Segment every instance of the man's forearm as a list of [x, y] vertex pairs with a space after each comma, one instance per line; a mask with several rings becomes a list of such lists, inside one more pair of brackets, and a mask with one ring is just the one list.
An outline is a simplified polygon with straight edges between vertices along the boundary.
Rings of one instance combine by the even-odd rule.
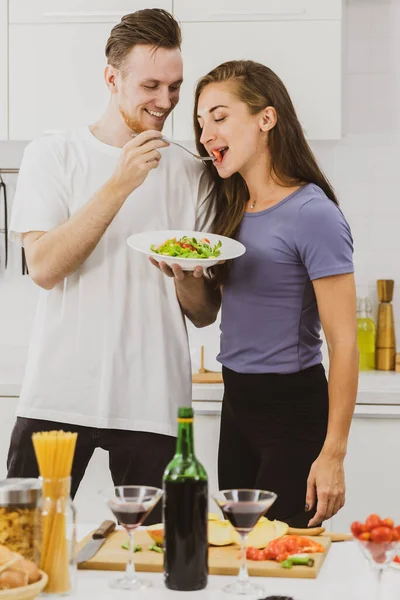
[[74, 272], [86, 261], [97, 245], [108, 227], [124, 203], [126, 197], [117, 190], [111, 181], [108, 181], [83, 207], [66, 222], [41, 236], [26, 248], [29, 272], [33, 280], [46, 289], [50, 289]]
[[221, 304], [221, 293], [219, 288], [215, 289], [215, 282], [211, 281], [204, 277], [196, 278], [188, 274], [183, 281], [175, 281], [177, 296], [183, 312], [188, 319], [197, 327], [203, 327], [209, 325], [215, 321]]
[[355, 405], [357, 393], [358, 377], [358, 347], [338, 346], [334, 348], [330, 354], [329, 382], [328, 386], [329, 392], [329, 412], [328, 429], [323, 451], [329, 454], [344, 458], [347, 450], [347, 443]]

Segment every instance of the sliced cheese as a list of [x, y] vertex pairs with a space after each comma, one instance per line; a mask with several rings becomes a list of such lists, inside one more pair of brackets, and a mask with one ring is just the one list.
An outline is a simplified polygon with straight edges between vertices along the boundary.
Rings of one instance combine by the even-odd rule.
[[231, 525], [228, 521], [216, 520], [211, 520], [208, 524], [208, 541], [209, 545], [218, 546], [223, 546], [232, 544], [234, 542], [234, 538], [233, 538], [235, 531]]
[[[281, 537], [287, 534], [289, 528], [287, 524], [279, 521], [270, 521], [266, 519], [263, 521], [259, 521], [247, 537], [247, 547], [264, 548], [273, 540]], [[235, 543], [240, 544], [240, 536], [234, 529], [234, 539]]]

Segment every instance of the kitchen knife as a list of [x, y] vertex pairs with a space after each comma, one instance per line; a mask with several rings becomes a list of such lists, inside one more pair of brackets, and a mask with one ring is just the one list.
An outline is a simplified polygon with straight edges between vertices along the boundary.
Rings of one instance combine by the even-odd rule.
[[105, 520], [100, 526], [92, 535], [89, 539], [84, 545], [78, 553], [77, 558], [77, 562], [78, 564], [89, 560], [95, 555], [106, 540], [107, 536], [114, 531], [116, 526], [115, 522], [109, 520]]

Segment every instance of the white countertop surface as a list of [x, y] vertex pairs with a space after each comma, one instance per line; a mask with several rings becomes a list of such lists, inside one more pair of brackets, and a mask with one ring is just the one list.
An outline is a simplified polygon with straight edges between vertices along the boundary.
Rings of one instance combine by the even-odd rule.
[[[288, 595], [297, 600], [377, 600], [375, 594], [375, 575], [354, 542], [333, 543], [318, 576], [314, 579], [264, 578], [256, 578], [265, 585], [266, 595]], [[131, 597], [137, 600], [189, 600], [189, 598], [200, 600], [228, 600], [229, 596], [222, 593], [221, 589], [227, 583], [233, 581], [234, 577], [218, 576], [210, 576], [207, 589], [196, 592], [174, 592], [165, 588], [162, 574], [139, 573], [141, 577], [152, 581], [152, 587], [144, 591], [138, 592], [116, 591], [108, 587], [108, 581], [121, 574], [109, 571], [86, 571], [78, 571], [76, 592], [72, 597], [79, 600], [89, 597], [99, 600], [123, 600]], [[400, 571], [389, 568], [383, 578], [383, 588], [380, 600], [398, 600], [400, 588]], [[81, 538], [97, 526], [80, 526], [77, 537]]]

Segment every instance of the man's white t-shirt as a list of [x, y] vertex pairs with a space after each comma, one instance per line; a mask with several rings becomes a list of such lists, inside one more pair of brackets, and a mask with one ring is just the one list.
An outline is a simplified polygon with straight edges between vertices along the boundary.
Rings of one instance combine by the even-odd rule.
[[[151, 171], [143, 184], [130, 195], [90, 256], [78, 270], [49, 291], [41, 288], [17, 415], [26, 417], [94, 427], [145, 431], [176, 436], [177, 406], [191, 405], [191, 368], [186, 326], [176, 295], [173, 279], [165, 276], [149, 263], [148, 257], [128, 248], [127, 238], [136, 232], [170, 229], [201, 230], [208, 227], [205, 223], [208, 206], [212, 199], [212, 185], [202, 163], [174, 145], [161, 150], [162, 158], [157, 169]], [[101, 142], [86, 128], [67, 133], [41, 138], [26, 147], [20, 171], [10, 226], [12, 239], [21, 239], [20, 233], [31, 231], [47, 231], [64, 223], [86, 203], [113, 173], [122, 150]]]

